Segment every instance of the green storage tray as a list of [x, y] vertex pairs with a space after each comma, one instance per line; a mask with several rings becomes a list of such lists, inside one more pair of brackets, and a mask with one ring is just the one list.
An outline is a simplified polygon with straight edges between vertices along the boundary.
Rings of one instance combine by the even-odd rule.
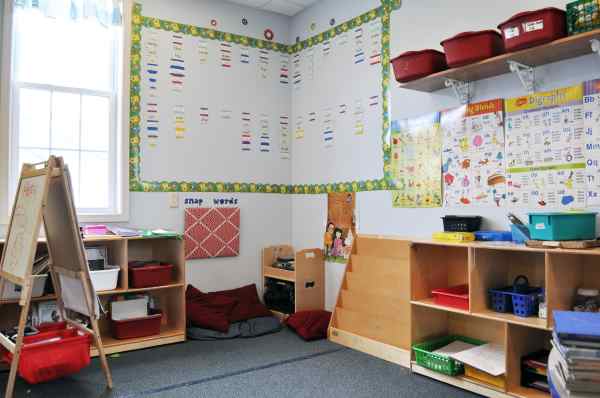
[[584, 212], [562, 213], [559, 212], [555, 213], [529, 213], [529, 229], [532, 240], [558, 241], [579, 240], [592, 240], [596, 239], [596, 213], [588, 212]]
[[580, 0], [567, 4], [566, 9], [567, 17], [567, 28], [569, 36], [589, 31], [600, 28], [600, 0]]
[[412, 348], [415, 354], [415, 357], [417, 364], [434, 371], [451, 376], [455, 376], [464, 373], [464, 365], [460, 362], [446, 356], [435, 354], [434, 351], [443, 347], [455, 341], [463, 341], [463, 342], [475, 345], [482, 345], [486, 342], [470, 338], [456, 335], [451, 335], [445, 337], [413, 345]]

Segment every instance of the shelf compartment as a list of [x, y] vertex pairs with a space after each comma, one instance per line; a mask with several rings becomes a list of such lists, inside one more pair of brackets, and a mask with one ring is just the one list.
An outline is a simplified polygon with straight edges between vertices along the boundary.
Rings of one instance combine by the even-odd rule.
[[183, 253], [183, 240], [172, 238], [164, 238], [162, 239], [132, 239], [127, 241], [127, 256], [128, 262], [135, 261], [157, 261], [172, 264], [174, 265], [172, 284], [181, 283], [185, 282], [185, 261]]
[[411, 82], [399, 85], [399, 87], [424, 92], [434, 92], [445, 88], [445, 79], [452, 79], [467, 82], [472, 82], [505, 74], [510, 72], [508, 61], [515, 61], [532, 67], [536, 67], [593, 53], [589, 41], [595, 39], [600, 39], [600, 30], [592, 31], [560, 39], [547, 44], [511, 53], [504, 54], [462, 67], [439, 72]]
[[[145, 337], [121, 340], [115, 339], [109, 333], [101, 332], [102, 340], [106, 354], [109, 354], [134, 350], [181, 342], [186, 340], [185, 329], [173, 328], [163, 325], [160, 334]], [[98, 356], [98, 350], [93, 346], [90, 353], [93, 356]]]
[[411, 299], [418, 301], [432, 297], [432, 290], [436, 289], [453, 287], [468, 284], [469, 248], [465, 246], [453, 245], [447, 245], [415, 244], [412, 248], [412, 253], [410, 265], [411, 273]]
[[513, 323], [529, 325], [546, 329], [547, 321], [535, 317], [521, 318], [511, 314], [493, 312], [491, 308], [489, 294], [489, 289], [502, 288], [512, 285], [517, 276], [524, 275], [528, 278], [530, 285], [536, 287], [546, 287], [546, 254], [542, 252], [497, 250], [475, 248], [473, 252], [470, 267], [470, 280], [471, 310], [473, 314], [482, 314]]
[[439, 310], [466, 315], [470, 315], [469, 311], [451, 307], [443, 306], [436, 304], [435, 299], [431, 298], [419, 300], [412, 300], [411, 303], [413, 305], [425, 307]]
[[[123, 239], [118, 240], [114, 239], [107, 239], [105, 240], [91, 240], [85, 241], [85, 248], [102, 247], [106, 247], [107, 253], [107, 265], [116, 266], [120, 267], [117, 285], [117, 289], [127, 288], [128, 284], [127, 263], [127, 241]], [[102, 292], [98, 292], [100, 295]]]
[[598, 258], [584, 251], [579, 254], [548, 253], [548, 271], [547, 275], [549, 287], [547, 293], [547, 299], [549, 323], [550, 327], [554, 325], [553, 314], [553, 310], [572, 310], [574, 305], [575, 296], [579, 288], [589, 288], [600, 289], [600, 268], [598, 265]]
[[289, 270], [280, 269], [275, 267], [269, 266], [263, 266], [263, 276], [270, 278], [283, 280], [291, 282], [295, 282], [296, 278], [295, 271]]
[[519, 396], [526, 397], [544, 397], [549, 398], [550, 395], [528, 387], [521, 386], [521, 358], [527, 355], [543, 349], [550, 349], [551, 332], [517, 325], [508, 325], [507, 342], [507, 389], [509, 393]]

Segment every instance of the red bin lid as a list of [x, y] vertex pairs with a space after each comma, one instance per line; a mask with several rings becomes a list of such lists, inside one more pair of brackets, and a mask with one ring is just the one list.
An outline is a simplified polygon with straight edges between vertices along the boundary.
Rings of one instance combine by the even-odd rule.
[[398, 59], [411, 56], [421, 55], [429, 53], [444, 56], [444, 53], [441, 52], [433, 49], [423, 49], [425, 50], [413, 51], [408, 51], [401, 54], [391, 60], [391, 62], [393, 62]]
[[556, 12], [563, 14], [567, 13], [565, 11], [555, 7], [546, 7], [548, 8], [537, 9], [539, 10], [527, 11], [521, 12], [514, 15], [507, 20], [503, 22], [498, 25], [498, 29], [502, 30], [502, 27], [507, 24], [508, 24], [514, 20], [547, 11], [551, 11]]
[[444, 40], [440, 43], [443, 46], [446, 42], [458, 39], [460, 39], [473, 36], [491, 34], [497, 35], [500, 38], [502, 38], [501, 34], [498, 31], [494, 30], [484, 30], [480, 31], [468, 31], [460, 33], [454, 36]]

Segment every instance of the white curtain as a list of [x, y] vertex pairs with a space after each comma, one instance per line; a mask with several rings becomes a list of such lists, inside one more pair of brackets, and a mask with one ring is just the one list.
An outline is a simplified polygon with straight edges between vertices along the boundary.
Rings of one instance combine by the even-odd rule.
[[75, 20], [84, 19], [96, 19], [102, 26], [121, 25], [122, 21], [122, 0], [14, 0], [16, 7], [38, 10], [47, 17], [54, 18], [59, 18]]

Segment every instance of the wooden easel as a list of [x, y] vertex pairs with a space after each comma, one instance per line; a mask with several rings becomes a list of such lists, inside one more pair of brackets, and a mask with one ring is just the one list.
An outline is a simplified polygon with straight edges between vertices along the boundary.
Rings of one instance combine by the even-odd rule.
[[[55, 289], [57, 304], [63, 319], [71, 326], [93, 337], [100, 357], [101, 365], [107, 381], [108, 388], [112, 388], [112, 379], [101, 340], [98, 322], [97, 297], [92, 286], [83, 243], [80, 232], [73, 199], [69, 172], [62, 159], [51, 156], [46, 163], [23, 165], [0, 268], [0, 297], [2, 297], [6, 280], [22, 287], [19, 305], [21, 306], [16, 343], [0, 332], [0, 344], [12, 353], [13, 357], [8, 380], [5, 397], [12, 398], [23, 344], [24, 332], [30, 307], [33, 281], [32, 268], [38, 241], [41, 221], [43, 221], [50, 260], [49, 272]], [[67, 310], [89, 317], [91, 329], [74, 320], [70, 319]]]

